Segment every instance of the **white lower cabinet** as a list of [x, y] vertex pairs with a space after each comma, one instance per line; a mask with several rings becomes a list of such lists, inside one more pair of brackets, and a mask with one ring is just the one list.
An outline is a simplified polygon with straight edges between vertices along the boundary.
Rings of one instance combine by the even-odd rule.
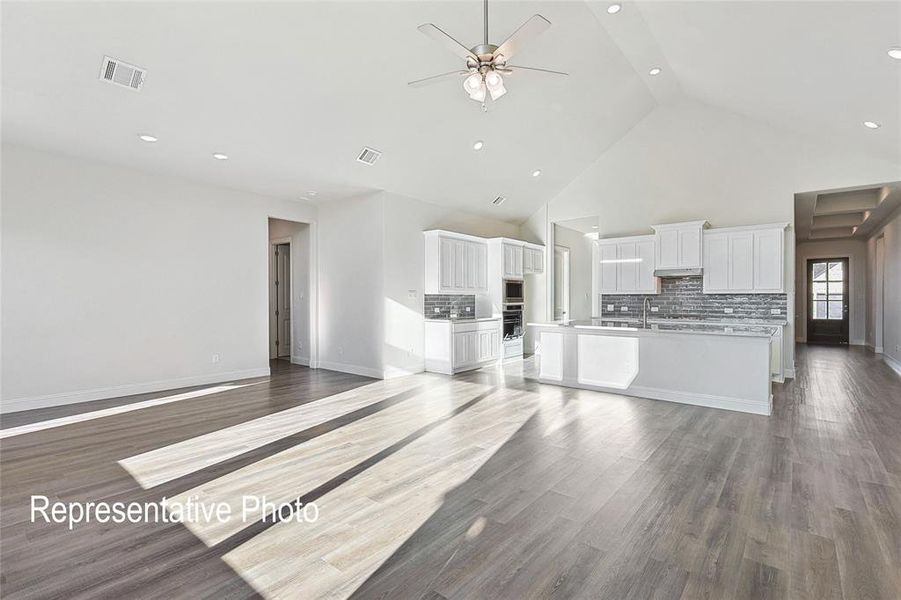
[[448, 374], [479, 368], [498, 361], [501, 357], [501, 318], [470, 321], [425, 321], [425, 367], [427, 371]]

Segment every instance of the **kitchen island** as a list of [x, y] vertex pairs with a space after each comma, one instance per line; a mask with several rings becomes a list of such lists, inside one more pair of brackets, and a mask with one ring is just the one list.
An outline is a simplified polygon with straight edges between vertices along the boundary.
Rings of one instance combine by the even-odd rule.
[[770, 370], [771, 339], [777, 328], [763, 325], [659, 324], [618, 323], [595, 319], [588, 321], [528, 323], [535, 331], [538, 343], [536, 350], [540, 382], [570, 387], [619, 393], [634, 396], [767, 415], [772, 413]]

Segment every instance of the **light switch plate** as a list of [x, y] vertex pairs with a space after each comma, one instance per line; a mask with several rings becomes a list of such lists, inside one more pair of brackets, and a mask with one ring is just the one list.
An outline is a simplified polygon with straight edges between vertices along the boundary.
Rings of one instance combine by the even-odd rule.
[[628, 310], [629, 310], [627, 306], [622, 306], [620, 310], [622, 311], [620, 312], [628, 312]]
[[725, 314], [733, 314], [733, 309], [731, 308], [725, 308], [724, 311]]
[[653, 306], [649, 309], [652, 310], [650, 311], [655, 313], [659, 311], [659, 307]]

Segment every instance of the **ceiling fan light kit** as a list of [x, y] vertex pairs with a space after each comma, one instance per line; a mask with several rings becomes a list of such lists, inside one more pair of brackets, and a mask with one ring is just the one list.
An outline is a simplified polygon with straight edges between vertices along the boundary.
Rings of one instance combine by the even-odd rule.
[[465, 59], [465, 69], [450, 72], [410, 82], [409, 85], [416, 87], [462, 76], [466, 76], [463, 81], [463, 89], [471, 99], [484, 104], [488, 95], [495, 102], [507, 92], [502, 74], [511, 74], [517, 69], [564, 76], [568, 73], [531, 67], [508, 65], [507, 60], [522, 47], [524, 42], [539, 35], [550, 26], [550, 22], [541, 15], [535, 14], [499, 46], [488, 43], [488, 0], [484, 0], [484, 43], [468, 49], [461, 43], [432, 23], [421, 24], [418, 29], [423, 33], [439, 42], [460, 58]]

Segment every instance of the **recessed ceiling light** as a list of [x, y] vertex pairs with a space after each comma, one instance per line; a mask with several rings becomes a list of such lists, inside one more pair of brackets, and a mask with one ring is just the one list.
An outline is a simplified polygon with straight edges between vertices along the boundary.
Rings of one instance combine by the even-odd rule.
[[662, 69], [659, 67], [654, 67], [649, 70], [649, 75], [654, 76], [658, 75], [661, 73]]
[[217, 152], [212, 154], [213, 158], [219, 160], [226, 160], [229, 158], [226, 154]]
[[477, 140], [473, 145], [473, 150], [478, 151], [480, 151], [484, 146], [484, 142], [481, 140]]
[[540, 169], [537, 169], [532, 172], [532, 177], [539, 177], [541, 174], [542, 173]]
[[893, 47], [888, 50], [888, 54], [891, 58], [901, 60], [901, 47]]
[[615, 14], [619, 12], [622, 8], [622, 4], [614, 3], [616, 4], [612, 4], [607, 7], [607, 12], [610, 14]]
[[138, 134], [139, 139], [145, 142], [152, 143], [158, 142], [158, 138], [148, 134], [140, 134], [139, 136]]
[[876, 122], [872, 121], [864, 121], [863, 124], [866, 127], [870, 129], [878, 129], [880, 126], [880, 124]]

